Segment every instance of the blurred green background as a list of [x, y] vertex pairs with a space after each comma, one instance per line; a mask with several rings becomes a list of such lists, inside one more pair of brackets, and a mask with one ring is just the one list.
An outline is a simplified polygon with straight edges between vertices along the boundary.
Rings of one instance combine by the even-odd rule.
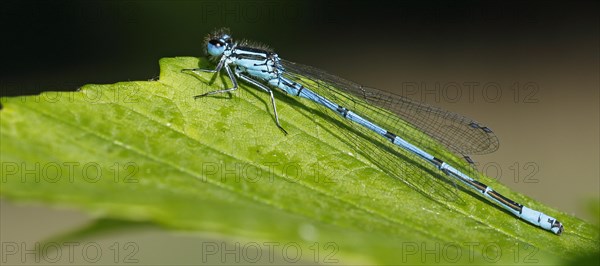
[[[49, 90], [75, 90], [84, 84], [153, 79], [159, 75], [158, 60], [163, 57], [203, 55], [203, 39], [208, 32], [220, 27], [230, 27], [234, 37], [251, 39], [271, 45], [282, 58], [317, 67], [362, 84], [391, 91], [471, 117], [489, 126], [500, 137], [500, 149], [493, 154], [474, 157], [480, 169], [514, 189], [557, 209], [597, 223], [600, 183], [599, 34], [598, 3], [591, 1], [538, 2], [438, 1], [401, 1], [394, 3], [383, 1], [1, 1], [0, 6], [1, 46], [0, 96], [30, 95]], [[86, 222], [87, 217], [76, 212], [19, 206], [1, 201], [1, 241], [37, 241]], [[140, 242], [152, 245], [158, 240], [179, 247], [184, 245], [193, 246], [194, 238], [151, 231], [136, 236]], [[185, 258], [176, 253], [160, 256], [146, 252], [151, 261], [166, 263]], [[45, 221], [43, 229], [34, 227], [41, 220]]]

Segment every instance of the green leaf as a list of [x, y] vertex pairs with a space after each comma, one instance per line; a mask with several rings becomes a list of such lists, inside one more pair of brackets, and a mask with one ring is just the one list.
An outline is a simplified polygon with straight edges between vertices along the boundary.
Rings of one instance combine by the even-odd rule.
[[37, 202], [80, 209], [101, 219], [99, 228], [114, 225], [103, 221], [151, 222], [168, 229], [205, 232], [250, 241], [296, 243], [308, 251], [317, 242], [322, 251], [318, 258], [305, 251], [302, 261], [326, 263], [392, 264], [411, 263], [479, 263], [493, 262], [505, 264], [541, 263], [550, 264], [572, 261], [599, 252], [599, 229], [572, 216], [556, 211], [522, 195], [514, 193], [492, 179], [480, 177], [498, 191], [526, 205], [555, 217], [566, 225], [562, 236], [557, 236], [521, 221], [477, 195], [460, 190], [456, 191], [460, 200], [446, 202], [433, 200], [386, 174], [331, 130], [328, 116], [314, 113], [315, 104], [276, 92], [279, 113], [283, 127], [291, 134], [286, 136], [275, 126], [268, 95], [243, 84], [237, 92], [193, 100], [192, 96], [227, 86], [224, 77], [209, 85], [210, 74], [181, 74], [182, 68], [211, 67], [207, 61], [184, 57], [162, 59], [160, 80], [125, 82], [108, 85], [87, 85], [76, 92], [47, 92], [35, 96], [3, 98], [0, 122], [2, 197], [17, 202]]

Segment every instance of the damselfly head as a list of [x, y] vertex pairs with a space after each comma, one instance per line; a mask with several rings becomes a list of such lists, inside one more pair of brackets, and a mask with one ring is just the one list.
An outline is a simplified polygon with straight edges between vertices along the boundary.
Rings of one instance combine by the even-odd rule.
[[206, 45], [206, 49], [207, 54], [213, 57], [219, 57], [223, 54], [226, 49], [230, 47], [232, 43], [232, 39], [227, 28], [223, 28], [218, 30], [208, 35], [205, 40]]

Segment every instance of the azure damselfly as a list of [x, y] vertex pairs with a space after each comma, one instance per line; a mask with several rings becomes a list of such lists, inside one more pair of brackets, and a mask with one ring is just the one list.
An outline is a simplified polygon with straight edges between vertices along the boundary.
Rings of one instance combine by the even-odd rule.
[[277, 88], [290, 95], [306, 98], [315, 102], [323, 109], [341, 116], [359, 132], [365, 135], [374, 133], [382, 137], [381, 148], [378, 154], [386, 155], [373, 159], [386, 168], [394, 175], [395, 171], [402, 171], [399, 162], [405, 158], [394, 157], [394, 153], [389, 151], [390, 147], [402, 149], [427, 162], [440, 171], [486, 197], [516, 216], [532, 224], [559, 235], [563, 230], [563, 226], [558, 220], [545, 214], [522, 205], [498, 193], [488, 186], [472, 178], [448, 163], [426, 151], [427, 141], [422, 138], [411, 136], [409, 128], [415, 128], [427, 134], [433, 139], [445, 145], [453, 151], [463, 154], [478, 154], [492, 152], [498, 148], [499, 142], [495, 135], [489, 128], [463, 116], [421, 103], [415, 102], [404, 97], [359, 85], [308, 66], [304, 66], [280, 59], [278, 55], [265, 46], [243, 41], [237, 42], [233, 40], [227, 29], [220, 29], [206, 37], [206, 52], [211, 59], [218, 62], [215, 69], [183, 69], [182, 72], [208, 72], [218, 74], [223, 68], [234, 86], [230, 88], [212, 91], [194, 97], [197, 98], [234, 91], [238, 88], [238, 78], [269, 94], [277, 127], [287, 134], [280, 123], [272, 88]]

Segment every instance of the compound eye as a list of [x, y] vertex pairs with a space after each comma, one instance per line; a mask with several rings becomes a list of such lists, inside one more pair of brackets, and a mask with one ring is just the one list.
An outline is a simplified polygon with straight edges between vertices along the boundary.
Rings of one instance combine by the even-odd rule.
[[224, 44], [221, 40], [217, 39], [213, 39], [209, 41], [209, 44], [215, 46], [215, 47], [219, 47], [224, 46]]
[[212, 55], [213, 56], [218, 56], [222, 55], [225, 49], [225, 43], [220, 40], [216, 39], [215, 39], [208, 41], [207, 50], [208, 54]]

